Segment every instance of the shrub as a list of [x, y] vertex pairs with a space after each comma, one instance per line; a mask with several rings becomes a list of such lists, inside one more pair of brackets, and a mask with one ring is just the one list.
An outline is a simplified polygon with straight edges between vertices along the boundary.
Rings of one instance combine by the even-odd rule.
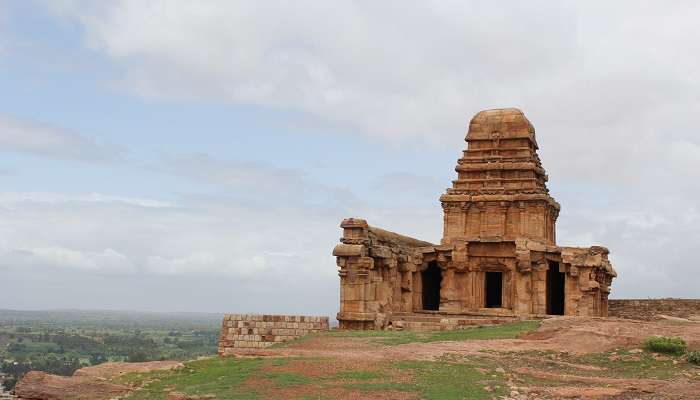
[[644, 343], [644, 348], [649, 351], [660, 353], [678, 355], [684, 354], [687, 347], [685, 341], [679, 337], [671, 337], [655, 336], [647, 339]]
[[689, 363], [697, 364], [700, 365], [700, 351], [695, 350], [697, 351], [692, 351], [688, 352], [687, 358]]

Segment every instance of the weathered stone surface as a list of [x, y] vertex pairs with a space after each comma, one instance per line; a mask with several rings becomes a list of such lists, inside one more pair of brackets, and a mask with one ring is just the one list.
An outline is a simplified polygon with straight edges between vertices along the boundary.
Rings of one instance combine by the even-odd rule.
[[466, 139], [468, 146], [456, 165], [457, 178], [440, 198], [443, 210], [443, 237], [439, 246], [370, 226], [364, 219], [352, 218], [342, 220], [343, 236], [335, 251], [341, 284], [339, 320], [341, 329], [382, 329], [391, 323], [393, 314], [426, 311], [441, 313], [476, 313], [501, 309], [505, 314], [522, 315], [566, 314], [571, 315], [606, 316], [610, 285], [616, 274], [608, 259], [608, 250], [603, 247], [577, 248], [557, 246], [555, 224], [561, 207], [549, 194], [546, 184], [548, 179], [539, 159], [534, 128], [521, 111], [513, 108], [482, 111], [472, 118]]
[[277, 343], [295, 339], [313, 332], [327, 331], [329, 327], [328, 317], [312, 316], [268, 315], [240, 314], [226, 314], [223, 319], [218, 350], [219, 355], [223, 356], [236, 354], [237, 349], [261, 349]]
[[106, 382], [106, 380], [127, 373], [142, 373], [182, 368], [183, 364], [176, 361], [154, 361], [156, 362], [133, 363], [106, 363], [77, 370], [73, 376], [69, 377], [59, 376], [37, 371], [28, 372], [18, 383], [14, 390], [18, 399], [25, 400], [61, 400], [65, 399], [80, 400], [96, 400], [118, 398], [132, 392], [134, 388], [128, 386]]

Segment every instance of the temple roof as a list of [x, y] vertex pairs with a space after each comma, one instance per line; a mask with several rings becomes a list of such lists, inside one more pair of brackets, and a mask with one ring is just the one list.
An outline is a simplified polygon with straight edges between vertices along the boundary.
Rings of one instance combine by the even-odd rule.
[[537, 146], [535, 138], [535, 130], [531, 122], [527, 119], [522, 111], [516, 108], [497, 109], [485, 110], [478, 113], [472, 118], [469, 125], [469, 130], [466, 139], [467, 141], [480, 140], [491, 140], [496, 133], [502, 138], [528, 138]]
[[[441, 201], [464, 201], [463, 196], [495, 196], [492, 201], [502, 201], [504, 195], [513, 196], [517, 195], [519, 199], [537, 194], [546, 196], [546, 201], [558, 209], [558, 204], [549, 196], [546, 186], [547, 177], [539, 159], [534, 127], [521, 110], [514, 107], [479, 111], [470, 121], [467, 137], [468, 146], [455, 169], [458, 173], [458, 179], [453, 181], [453, 187], [447, 190], [446, 196], [441, 197]], [[514, 196], [511, 200], [517, 200]]]

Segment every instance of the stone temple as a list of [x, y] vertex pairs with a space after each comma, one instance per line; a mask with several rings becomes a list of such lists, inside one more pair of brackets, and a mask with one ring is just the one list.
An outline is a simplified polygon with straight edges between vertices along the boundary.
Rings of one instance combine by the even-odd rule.
[[456, 166], [457, 178], [441, 197], [444, 229], [441, 244], [434, 244], [370, 226], [364, 219], [350, 218], [342, 221], [343, 237], [334, 249], [340, 276], [340, 310], [337, 316], [342, 329], [380, 329], [406, 326], [410, 321], [439, 322], [433, 328], [447, 329], [489, 318], [497, 320], [555, 315], [607, 316], [610, 285], [616, 273], [608, 259], [608, 250], [604, 247], [562, 247], [556, 245], [556, 221], [561, 207], [549, 194], [546, 184], [548, 179], [537, 153], [538, 147], [533, 126], [520, 110], [512, 108], [481, 111], [471, 119], [466, 139], [467, 147]]

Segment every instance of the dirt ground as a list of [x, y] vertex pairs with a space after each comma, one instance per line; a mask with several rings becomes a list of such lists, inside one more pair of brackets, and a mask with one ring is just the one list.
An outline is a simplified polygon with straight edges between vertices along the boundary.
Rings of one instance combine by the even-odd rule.
[[[457, 340], [453, 341], [417, 341], [401, 344], [384, 342], [382, 336], [337, 332], [308, 336], [283, 347], [252, 351], [241, 351], [238, 357], [223, 361], [249, 360], [256, 363], [255, 370], [242, 377], [236, 387], [228, 391], [213, 391], [209, 398], [220, 399], [250, 398], [319, 399], [515, 399], [617, 399], [621, 400], [682, 399], [700, 399], [700, 367], [687, 362], [684, 356], [667, 356], [641, 350], [643, 340], [655, 335], [682, 337], [690, 350], [700, 350], [700, 322], [658, 321], [639, 321], [608, 318], [559, 317], [545, 320], [538, 329], [522, 334], [516, 339]], [[73, 379], [117, 383], [113, 378], [124, 371], [145, 372], [152, 368], [158, 369], [181, 368], [178, 364], [160, 365], [111, 365], [80, 372]], [[167, 398], [150, 396], [145, 386], [134, 394], [134, 398]], [[176, 388], [178, 383], [161, 381], [161, 386]], [[196, 364], [185, 364], [185, 370], [196, 370]], [[191, 400], [198, 397], [177, 397]], [[95, 399], [99, 397], [77, 397]]]
[[[298, 364], [290, 371], [308, 375], [318, 374], [318, 369], [341, 369], [352, 363], [356, 369], [370, 370], [388, 362], [415, 360], [472, 363], [489, 363], [503, 373], [509, 389], [504, 399], [694, 399], [700, 399], [700, 368], [671, 357], [646, 353], [640, 349], [644, 340], [655, 335], [681, 337], [688, 343], [689, 349], [700, 350], [700, 322], [656, 321], [639, 321], [609, 318], [558, 317], [545, 320], [539, 329], [522, 335], [517, 339], [475, 340], [404, 344], [395, 346], [379, 346], [370, 338], [316, 336], [293, 344], [286, 348], [257, 351], [241, 351], [246, 356], [323, 358], [324, 362], [317, 367], [309, 364]], [[405, 393], [387, 397], [388, 393], [382, 393], [381, 397], [355, 396], [352, 392], [335, 398], [408, 398]]]

